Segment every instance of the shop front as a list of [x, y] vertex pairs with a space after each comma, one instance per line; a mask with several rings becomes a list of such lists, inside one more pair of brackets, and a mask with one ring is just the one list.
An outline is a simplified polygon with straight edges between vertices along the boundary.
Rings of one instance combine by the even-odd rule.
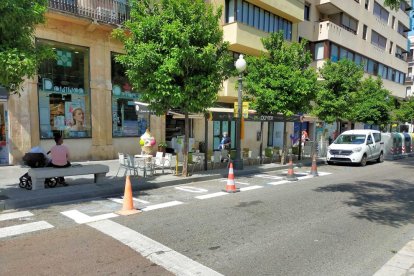
[[8, 92], [4, 87], [0, 87], [0, 166], [7, 165], [9, 164], [9, 137], [8, 128], [9, 130], [8, 121], [9, 123], [8, 116], [7, 102], [8, 96]]

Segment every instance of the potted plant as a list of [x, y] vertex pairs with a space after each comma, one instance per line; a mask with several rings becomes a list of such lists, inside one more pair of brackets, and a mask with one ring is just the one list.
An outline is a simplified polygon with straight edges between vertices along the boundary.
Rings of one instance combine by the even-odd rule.
[[158, 143], [158, 151], [161, 152], [165, 153], [166, 152], [167, 144], [166, 142], [162, 142]]

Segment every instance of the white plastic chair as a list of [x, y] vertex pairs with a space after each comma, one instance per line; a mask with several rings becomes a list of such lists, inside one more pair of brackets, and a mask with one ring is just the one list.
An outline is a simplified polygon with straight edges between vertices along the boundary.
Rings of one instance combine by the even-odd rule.
[[156, 169], [161, 169], [163, 174], [164, 174], [165, 167], [166, 168], [171, 168], [170, 166], [170, 162], [167, 158], [167, 153], [165, 158], [164, 156], [163, 158], [163, 152], [157, 152], [153, 163], [153, 170], [156, 171]]
[[128, 170], [130, 173], [132, 170], [134, 177], [136, 174], [136, 176], [140, 175], [138, 173], [139, 165], [138, 160], [136, 161], [133, 155], [125, 154], [126, 158], [125, 158], [127, 163], [126, 167], [126, 171]]
[[214, 151], [213, 154], [213, 156], [211, 156], [211, 162], [210, 162], [212, 165], [212, 169], [214, 169], [215, 164], [219, 164], [220, 166], [221, 162], [221, 152], [219, 151]]
[[197, 154], [193, 154], [192, 158], [192, 162], [188, 164], [192, 165], [192, 175], [196, 166], [200, 171], [202, 168], [202, 163], [203, 159], [201, 155]]
[[128, 160], [126, 158], [125, 154], [121, 153], [118, 153], [119, 165], [119, 166], [116, 176], [117, 178], [119, 171], [122, 169], [120, 168], [125, 169], [125, 171], [124, 175], [126, 175], [126, 172], [129, 170], [128, 165]]
[[250, 163], [254, 164], [256, 161], [260, 163], [260, 157], [258, 156], [258, 152], [255, 150], [249, 150], [248, 155], [249, 165]]

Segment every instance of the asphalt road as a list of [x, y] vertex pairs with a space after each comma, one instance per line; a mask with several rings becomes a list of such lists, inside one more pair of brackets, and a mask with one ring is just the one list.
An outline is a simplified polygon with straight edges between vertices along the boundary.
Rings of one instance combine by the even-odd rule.
[[[120, 199], [107, 199], [40, 208], [29, 210], [34, 216], [0, 221], [0, 275], [26, 274], [29, 270], [31, 275], [139, 275], [170, 275], [167, 270], [155, 264], [171, 253], [179, 254], [177, 263], [184, 263], [184, 268], [191, 261], [201, 266], [196, 269], [208, 269], [224, 275], [372, 275], [379, 269], [401, 248], [414, 237], [414, 185], [411, 180], [414, 158], [360, 166], [319, 166], [320, 177], [306, 178], [307, 168], [295, 169], [300, 181], [284, 183], [283, 178], [286, 172], [270, 173], [236, 178], [236, 185], [243, 191], [235, 194], [218, 194], [227, 184], [223, 179], [144, 191], [134, 195], [138, 199], [134, 205], [144, 211], [137, 215], [107, 218], [103, 217], [121, 208]], [[35, 221], [45, 221], [54, 227], [29, 233], [1, 237], [4, 228]], [[153, 246], [155, 251], [145, 256], [156, 256], [151, 262], [141, 256], [142, 244], [132, 245], [134, 237], [140, 240], [142, 235], [159, 244]], [[76, 217], [79, 212], [87, 218]]]

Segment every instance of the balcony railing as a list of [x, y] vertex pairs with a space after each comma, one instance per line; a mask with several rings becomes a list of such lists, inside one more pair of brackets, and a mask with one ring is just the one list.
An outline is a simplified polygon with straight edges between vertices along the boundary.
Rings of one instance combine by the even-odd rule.
[[116, 24], [118, 25], [129, 19], [130, 14], [129, 5], [126, 4], [127, 0], [48, 0], [48, 6], [50, 10], [56, 10], [64, 13], [68, 13], [76, 16], [94, 19], [98, 21], [110, 24]]

